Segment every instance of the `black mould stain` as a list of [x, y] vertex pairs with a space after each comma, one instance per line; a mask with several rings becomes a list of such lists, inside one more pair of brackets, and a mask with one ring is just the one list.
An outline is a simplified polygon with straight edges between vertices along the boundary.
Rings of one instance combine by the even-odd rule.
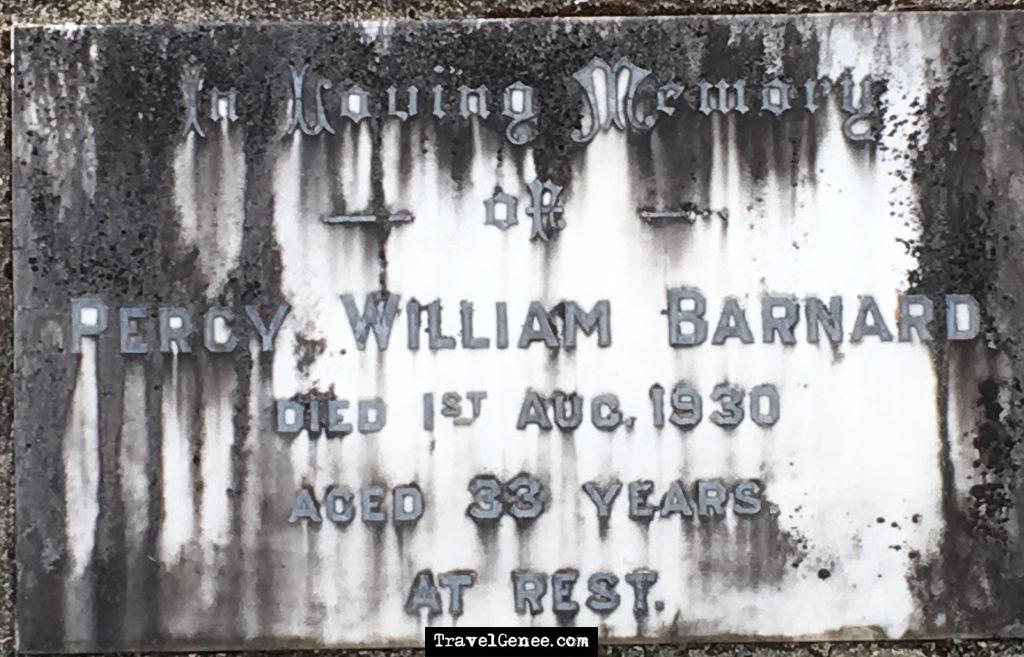
[[310, 338], [301, 333], [296, 333], [295, 340], [294, 354], [296, 359], [296, 368], [299, 373], [308, 377], [310, 367], [326, 350], [326, 340], [322, 338]]
[[[1002, 633], [1020, 627], [1020, 604], [1024, 597], [1024, 559], [1017, 543], [1024, 520], [1024, 488], [1020, 471], [1024, 462], [1024, 398], [1021, 387], [1024, 371], [1019, 340], [1024, 321], [1017, 306], [1024, 297], [1019, 254], [1024, 246], [1019, 228], [1019, 194], [1013, 193], [1011, 172], [1024, 165], [1024, 120], [1017, 109], [1024, 100], [1021, 16], [968, 20], [963, 16], [951, 17], [940, 34], [947, 56], [941, 71], [945, 86], [935, 88], [916, 111], [925, 129], [911, 138], [912, 180], [919, 192], [921, 237], [909, 247], [919, 265], [910, 275], [911, 291], [928, 294], [954, 291], [973, 294], [985, 310], [982, 335], [971, 344], [932, 342], [932, 359], [939, 384], [936, 393], [941, 443], [938, 455], [942, 478], [942, 513], [945, 529], [937, 556], [915, 560], [911, 585], [922, 607], [923, 633]], [[949, 416], [954, 413], [973, 419], [963, 435], [953, 435]], [[965, 463], [954, 459], [954, 445], [964, 445], [973, 457]], [[971, 481], [967, 490], [958, 487], [957, 481]]]

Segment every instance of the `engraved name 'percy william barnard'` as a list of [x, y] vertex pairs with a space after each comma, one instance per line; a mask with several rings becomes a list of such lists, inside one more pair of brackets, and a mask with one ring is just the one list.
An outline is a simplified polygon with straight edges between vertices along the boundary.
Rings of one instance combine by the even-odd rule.
[[30, 652], [398, 647], [422, 644], [425, 626], [600, 626], [601, 641], [643, 642], [731, 638], [908, 638], [1021, 634], [1021, 408], [1020, 230], [1015, 178], [1023, 150], [1014, 95], [1024, 84], [1011, 62], [1024, 19], [1013, 13], [891, 15], [19, 28], [14, 35], [14, 238], [19, 650]]
[[[870, 337], [885, 342], [935, 341], [936, 333], [951, 341], [973, 340], [980, 332], [981, 310], [975, 298], [967, 294], [946, 294], [937, 305], [929, 295], [898, 294], [894, 323], [872, 295], [859, 295], [853, 309], [844, 311], [844, 298], [836, 295], [829, 298], [763, 295], [752, 319], [738, 298], [723, 298], [719, 313], [711, 315], [706, 296], [691, 286], [667, 290], [667, 343], [673, 347], [690, 347], [704, 344], [721, 345], [733, 340], [748, 345], [757, 341], [793, 345], [800, 339], [816, 345], [824, 336], [833, 343], [858, 343]], [[269, 318], [262, 317], [259, 306], [246, 305], [241, 313], [220, 305], [193, 311], [181, 306], [152, 308], [141, 304], [112, 309], [98, 296], [72, 299], [69, 315], [71, 350], [78, 354], [82, 338], [102, 336], [114, 327], [122, 354], [142, 355], [158, 350], [165, 353], [190, 354], [199, 344], [212, 353], [233, 352], [239, 345], [239, 335], [259, 337], [261, 351], [273, 351], [275, 338], [291, 307], [279, 303]], [[600, 300], [590, 306], [568, 299], [549, 309], [539, 300], [530, 302], [516, 324], [515, 340], [510, 341], [508, 302], [493, 302], [494, 336], [481, 335], [473, 326], [478, 308], [472, 301], [460, 300], [457, 313], [447, 311], [439, 298], [429, 302], [411, 299], [404, 303], [405, 348], [418, 351], [422, 345], [429, 350], [509, 348], [527, 349], [537, 343], [552, 349], [575, 349], [580, 338], [594, 335], [598, 348], [612, 347], [612, 309], [609, 300]], [[351, 336], [360, 351], [373, 343], [381, 352], [388, 349], [403, 307], [401, 294], [372, 292], [361, 302], [352, 294], [342, 294], [339, 300], [347, 317]], [[797, 330], [802, 321], [805, 331]]]

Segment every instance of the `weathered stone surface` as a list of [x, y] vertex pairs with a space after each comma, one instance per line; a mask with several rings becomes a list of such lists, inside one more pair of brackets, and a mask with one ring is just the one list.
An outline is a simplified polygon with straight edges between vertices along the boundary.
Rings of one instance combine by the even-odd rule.
[[291, 0], [264, 2], [245, 0], [229, 3], [210, 3], [199, 0], [175, 0], [143, 7], [125, 0], [81, 1], [57, 5], [40, 0], [22, 1], [4, 0], [2, 13], [20, 23], [103, 22], [190, 22], [220, 20], [300, 20], [315, 21], [387, 18], [427, 19], [432, 18], [484, 18], [562, 16], [641, 16], [731, 13], [798, 13], [821, 12], [994, 9], [1019, 7], [1019, 0], [713, 0], [704, 3], [698, 0], [586, 0], [582, 1], [530, 0], [375, 0], [357, 3], [319, 3], [314, 0]]
[[[1014, 645], [1002, 646], [998, 644], [929, 644], [920, 648], [896, 648], [865, 646], [824, 646], [819, 648], [789, 647], [780, 647], [779, 650], [789, 653], [796, 651], [818, 651], [822, 654], [844, 655], [879, 654], [908, 654], [917, 649], [926, 654], [1000, 654], [1000, 650], [1006, 654], [1017, 654], [1011, 651], [1018, 650]], [[962, 246], [959, 242], [950, 243], [945, 226], [937, 228], [937, 233], [930, 235], [919, 249], [931, 249], [942, 258], [957, 258], [957, 251]], [[775, 654], [775, 648], [712, 647], [701, 651], [710, 654]], [[998, 465], [998, 459], [1002, 457], [1000, 444], [1005, 445], [1005, 438], [999, 438], [995, 443], [994, 450], [982, 454], [982, 458], [991, 458], [987, 465], [994, 470]], [[926, 268], [921, 274], [922, 284], [926, 287], [940, 288], [945, 281], [935, 281], [934, 277], [944, 272], [928, 271]], [[993, 225], [986, 220], [984, 224], [972, 228], [984, 230], [993, 230], [996, 237], [1007, 235], [1010, 229], [997, 223]], [[945, 184], [936, 182], [928, 176], [934, 172], [935, 163], [926, 161], [921, 163], [922, 171], [919, 175], [935, 184]], [[676, 653], [678, 649], [656, 649], [642, 648], [633, 651], [645, 654], [654, 650], [658, 650], [659, 654]], [[965, 276], [989, 276], [987, 272], [968, 271]], [[166, 15], [183, 15], [183, 11], [173, 6]], [[984, 567], [993, 572], [999, 572], [1001, 566], [991, 563]], [[995, 517], [993, 526], [996, 531], [1002, 523], [1001, 518]], [[984, 519], [975, 518], [966, 518], [966, 522], [982, 521], [984, 527]], [[966, 86], [971, 87], [971, 79], [963, 81]], [[932, 109], [943, 110], [941, 104]], [[1011, 148], [1013, 144], [1006, 144], [1007, 149]], [[941, 209], [936, 213], [941, 217]], [[158, 19], [162, 14], [155, 14]], [[978, 491], [980, 495], [986, 491]]]

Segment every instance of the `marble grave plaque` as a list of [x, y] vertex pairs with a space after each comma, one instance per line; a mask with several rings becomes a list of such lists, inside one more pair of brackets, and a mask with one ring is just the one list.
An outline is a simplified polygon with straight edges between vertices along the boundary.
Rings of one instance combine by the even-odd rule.
[[19, 27], [14, 29], [13, 138], [18, 646], [28, 652], [422, 646], [424, 626], [597, 626], [603, 642], [1024, 636], [1024, 359], [1024, 112], [1024, 14], [986, 12], [483, 21]]

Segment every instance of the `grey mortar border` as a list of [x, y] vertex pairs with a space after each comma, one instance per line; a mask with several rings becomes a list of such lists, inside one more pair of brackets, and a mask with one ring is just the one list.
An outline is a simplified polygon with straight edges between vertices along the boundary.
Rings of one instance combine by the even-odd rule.
[[[11, 158], [11, 56], [10, 29], [13, 25], [78, 23], [85, 24], [145, 24], [175, 22], [188, 23], [219, 21], [324, 21], [397, 18], [434, 19], [564, 16], [643, 16], [666, 15], [840, 12], [942, 11], [1024, 9], [1024, 0], [517, 0], [173, 0], [0, 0], [3, 35], [0, 44], [4, 75], [0, 87], [0, 126], [3, 136], [0, 152], [0, 335], [0, 657], [15, 656], [15, 524], [13, 414], [13, 344]], [[600, 656], [606, 657], [1024, 657], [1024, 640], [991, 639], [917, 642], [714, 643], [674, 645], [602, 646]], [[348, 657], [422, 657], [423, 650], [353, 650], [349, 651], [243, 651], [213, 654], [236, 657], [310, 657], [333, 654]], [[182, 657], [196, 653], [117, 653], [129, 657], [157, 656]]]

